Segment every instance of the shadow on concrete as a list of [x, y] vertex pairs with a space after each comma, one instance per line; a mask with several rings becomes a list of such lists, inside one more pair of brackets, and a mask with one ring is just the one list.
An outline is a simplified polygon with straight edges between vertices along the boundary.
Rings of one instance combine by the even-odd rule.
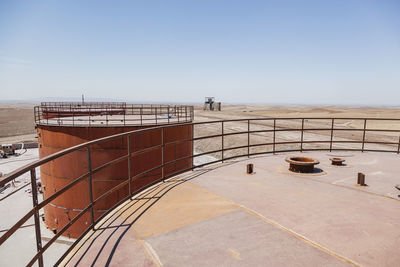
[[[108, 243], [110, 242], [111, 237], [113, 237], [120, 228], [125, 228], [123, 232], [120, 233], [107, 259], [106, 266], [109, 266], [116, 251], [121, 241], [125, 235], [138, 219], [155, 204], [159, 201], [171, 190], [179, 185], [211, 171], [238, 162], [236, 161], [232, 161], [218, 166], [196, 169], [189, 176], [182, 178], [174, 177], [158, 184], [149, 190], [131, 199], [131, 201], [119, 207], [116, 214], [115, 214], [96, 227], [97, 229], [89, 235], [85, 242], [80, 245], [81, 248], [89, 242], [90, 242], [88, 246], [85, 250], [79, 257], [74, 266], [78, 266], [87, 254], [95, 242], [106, 230], [113, 229], [102, 245], [90, 266], [94, 266]], [[122, 215], [125, 215], [125, 219], [117, 225], [113, 225]], [[80, 252], [79, 248], [68, 260], [67, 264]], [[139, 213], [136, 213], [147, 204], [150, 203], [144, 210]], [[130, 211], [131, 208], [137, 206], [134, 211]], [[139, 202], [145, 200], [143, 203], [139, 204]], [[132, 220], [132, 222], [127, 223], [128, 220]], [[92, 238], [95, 234], [97, 235], [93, 238]]]

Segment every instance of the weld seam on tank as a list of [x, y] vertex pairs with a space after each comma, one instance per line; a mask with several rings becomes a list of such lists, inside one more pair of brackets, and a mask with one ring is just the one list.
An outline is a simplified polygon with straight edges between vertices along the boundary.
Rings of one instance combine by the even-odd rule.
[[[63, 209], [66, 210], [70, 211], [79, 212], [83, 211], [85, 209], [73, 209], [57, 205], [53, 204], [54, 203], [49, 203], [49, 205], [55, 208]], [[96, 212], [105, 212], [109, 210], [95, 209], [93, 210]]]
[[[126, 148], [118, 148], [120, 149], [116, 148], [115, 149], [113, 148], [95, 148], [94, 146], [94, 148], [90, 150], [95, 151], [105, 151], [110, 150], [117, 151], [121, 150], [119, 151], [126, 151]], [[42, 144], [42, 148], [46, 148], [57, 149], [63, 150], [66, 148], [64, 147], [47, 146], [46, 146]], [[87, 150], [83, 149], [80, 149], [76, 151], [80, 151], [84, 152]], [[90, 140], [85, 140], [85, 142], [92, 141]], [[115, 141], [116, 140], [112, 141], [115, 142]]]
[[[55, 176], [48, 173], [43, 172], [42, 174], [49, 177], [64, 180], [69, 180], [71, 181], [76, 179], [80, 177], [71, 178]], [[118, 181], [125, 180], [129, 177], [125, 176], [127, 177], [119, 177], [115, 179], [108, 179], [102, 180], [101, 178], [97, 178], [93, 177], [93, 181]], [[93, 175], [96, 175], [98, 173], [93, 173]], [[101, 171], [97, 172], [100, 173], [101, 173]]]

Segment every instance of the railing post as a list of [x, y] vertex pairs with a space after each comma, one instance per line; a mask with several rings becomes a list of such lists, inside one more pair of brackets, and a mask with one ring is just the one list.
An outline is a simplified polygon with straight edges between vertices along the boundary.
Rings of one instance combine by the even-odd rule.
[[170, 108], [168, 104], [167, 110], [168, 124], [170, 124]]
[[224, 161], [224, 121], [222, 121], [221, 124], [221, 135], [222, 139], [221, 144], [222, 148], [221, 152], [222, 150], [222, 164]]
[[129, 191], [129, 195], [131, 198], [132, 194], [132, 182], [131, 177], [132, 179], [131, 168], [131, 137], [130, 133], [127, 137], [127, 144], [128, 162], [128, 173], [129, 187], [128, 185]]
[[143, 105], [140, 109], [140, 125], [143, 125], [143, 117], [142, 119], [143, 115]]
[[399, 143], [397, 145], [397, 154], [399, 154], [400, 152], [400, 135], [399, 138]]
[[332, 151], [333, 139], [334, 122], [334, 118], [332, 118], [331, 124], [331, 128], [330, 143], [330, 147], [329, 151], [331, 152]]
[[400, 135], [399, 137], [399, 141], [398, 145], [397, 154], [399, 154], [400, 152]]
[[162, 174], [162, 179], [164, 180], [165, 175], [164, 170], [164, 127], [162, 127], [161, 132], [161, 154], [162, 158], [161, 156], [162, 162], [161, 160], [162, 168], [161, 167]]
[[157, 125], [157, 107], [155, 107], [155, 122]]
[[185, 106], [185, 122], [189, 121], [187, 119], [187, 106]]
[[89, 198], [91, 209], [90, 207], [91, 217], [91, 226], [92, 230], [96, 230], [94, 228], [94, 214], [93, 199], [92, 180], [92, 173], [91, 158], [91, 154], [89, 144], [87, 147], [87, 162], [89, 175], [88, 176], [89, 194]]
[[[106, 106], [106, 124], [108, 127], [108, 109]], [[101, 111], [100, 110], [100, 112], [101, 112]]]
[[126, 108], [127, 107], [123, 108], [123, 119], [124, 127], [126, 124], [126, 118], [125, 120], [126, 112]]
[[301, 134], [301, 146], [300, 151], [303, 152], [303, 142], [304, 128], [304, 118], [302, 119]]
[[250, 121], [248, 118], [247, 123], [248, 124], [247, 127], [248, 125], [247, 130], [247, 134], [248, 132], [247, 137], [248, 140], [247, 144], [248, 142], [247, 147], [247, 149], [248, 159], [250, 155]]
[[276, 127], [276, 119], [274, 119], [273, 128], [273, 154], [275, 154], [275, 150], [276, 136], [276, 131], [275, 133]]
[[[31, 182], [32, 193], [33, 207], [35, 209], [34, 216], [35, 230], [36, 240], [37, 252], [39, 253], [42, 248], [41, 235], [40, 227], [39, 212], [36, 208], [38, 204], [37, 186], [36, 179], [36, 172], [35, 168], [34, 168], [30, 170]], [[40, 267], [44, 266], [43, 263], [43, 255], [41, 254], [38, 259], [38, 263]]]
[[[191, 131], [192, 131], [191, 135], [192, 145], [192, 167], [195, 167], [194, 166], [194, 152], [195, 154], [194, 145], [194, 126], [196, 126], [192, 123], [191, 127], [192, 127]], [[192, 170], [193, 172], [194, 168]]]
[[364, 124], [363, 133], [362, 148], [362, 152], [364, 152], [365, 137], [366, 131], [366, 127], [367, 119], [364, 119]]

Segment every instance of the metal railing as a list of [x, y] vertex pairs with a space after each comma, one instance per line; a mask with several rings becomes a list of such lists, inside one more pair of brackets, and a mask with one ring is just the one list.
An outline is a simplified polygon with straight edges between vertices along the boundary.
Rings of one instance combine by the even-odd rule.
[[78, 106], [83, 107], [87, 106], [102, 108], [106, 107], [113, 108], [123, 108], [128, 104], [125, 102], [41, 102], [40, 106], [45, 107], [54, 108], [63, 107], [68, 108], [72, 108]]
[[105, 102], [87, 102], [83, 103], [77, 102], [44, 102], [39, 106], [34, 106], [34, 117], [35, 123], [40, 125], [77, 126], [119, 126], [154, 125], [189, 122], [193, 121], [194, 115], [194, 107], [186, 105], [164, 105], [142, 104], [127, 104], [123, 102], [113, 102], [109, 103]]
[[[259, 118], [200, 122], [160, 126], [128, 132], [98, 139], [66, 149], [48, 156], [16, 170], [8, 175], [0, 182], [1, 187], [26, 173], [30, 173], [33, 201], [33, 208], [21, 218], [6, 232], [0, 238], [0, 246], [14, 234], [29, 218], [34, 217], [37, 251], [27, 265], [31, 266], [37, 262], [39, 266], [44, 266], [43, 257], [46, 250], [72, 225], [86, 213], [90, 214], [91, 221], [86, 230], [65, 252], [55, 264], [60, 264], [76, 244], [91, 230], [96, 230], [95, 225], [111, 211], [120, 204], [147, 188], [161, 181], [190, 170], [219, 162], [237, 158], [271, 153], [312, 151], [316, 150], [335, 151], [339, 150], [392, 152], [399, 154], [400, 150], [400, 119], [350, 118]], [[83, 181], [87, 181], [89, 185], [88, 195], [91, 202], [43, 246], [39, 220], [39, 211], [58, 197]], [[36, 185], [36, 168], [79, 150], [82, 151], [86, 150], [88, 171], [75, 179], [49, 197], [39, 203]], [[134, 167], [131, 161], [132, 156], [152, 151], [167, 146], [191, 141], [193, 148], [199, 152], [169, 161], [165, 161], [163, 152], [161, 164], [132, 176]], [[92, 176], [99, 171], [127, 159], [128, 178], [96, 199], [93, 198], [92, 185]], [[91, 167], [91, 147], [112, 140], [126, 140], [126, 154], [95, 168]], [[213, 155], [213, 159], [206, 162], [165, 175], [164, 170], [160, 178], [134, 191], [132, 189], [132, 180], [137, 179], [157, 169], [163, 170], [166, 166], [180, 161], [199, 158], [207, 155]], [[100, 217], [96, 219], [93, 214], [93, 206], [105, 197], [119, 189], [128, 186], [129, 193]], [[161, 140], [158, 144], [135, 151], [131, 151], [131, 143], [137, 134], [149, 133], [153, 131], [160, 131]], [[192, 125], [192, 138], [167, 143], [164, 139], [164, 130], [179, 125]], [[205, 151], [201, 143], [208, 145], [209, 151]], [[378, 128], [379, 124], [383, 124], [386, 128]], [[378, 147], [367, 147], [372, 144]], [[349, 121], [353, 126], [349, 127]], [[306, 147], [313, 145], [318, 147]], [[298, 137], [294, 135], [297, 131]]]

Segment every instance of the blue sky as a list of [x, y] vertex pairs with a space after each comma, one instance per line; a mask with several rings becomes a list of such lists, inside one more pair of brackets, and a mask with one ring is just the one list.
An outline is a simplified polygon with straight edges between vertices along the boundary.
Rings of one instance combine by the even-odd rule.
[[218, 101], [234, 103], [308, 104], [379, 105], [400, 105], [400, 1], [354, 1], [350, 0], [324, 1], [193, 1], [36, 1], [0, 0], [0, 90], [2, 99], [25, 99], [53, 97], [79, 97], [83, 93], [88, 97], [108, 98], [139, 102], [202, 102], [204, 96], [215, 96]]

